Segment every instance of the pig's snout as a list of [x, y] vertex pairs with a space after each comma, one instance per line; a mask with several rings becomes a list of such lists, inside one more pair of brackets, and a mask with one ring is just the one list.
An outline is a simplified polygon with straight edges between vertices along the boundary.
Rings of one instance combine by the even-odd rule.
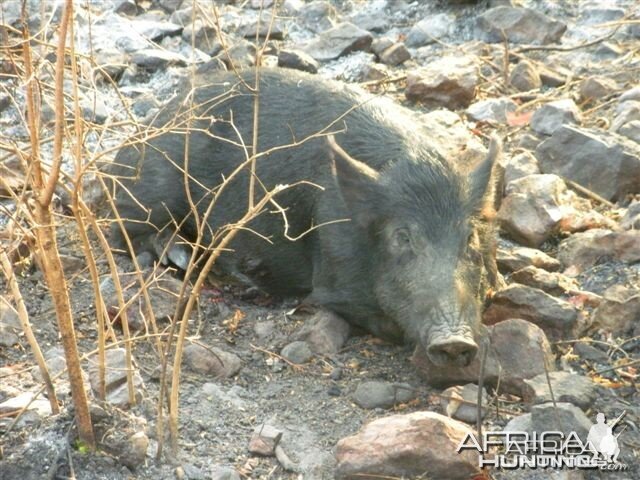
[[464, 367], [468, 366], [475, 357], [478, 350], [478, 345], [473, 339], [465, 336], [456, 335], [435, 339], [426, 346], [427, 354], [432, 362], [436, 365], [441, 366], [451, 366]]

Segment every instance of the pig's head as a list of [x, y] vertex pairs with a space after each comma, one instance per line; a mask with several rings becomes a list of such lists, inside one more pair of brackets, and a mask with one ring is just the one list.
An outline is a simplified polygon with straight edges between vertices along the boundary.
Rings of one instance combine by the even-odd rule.
[[500, 150], [500, 142], [493, 138], [487, 157], [469, 172], [462, 173], [450, 164], [425, 153], [425, 160], [399, 159], [380, 173], [349, 156], [333, 142], [336, 174], [341, 192], [354, 221], [367, 237], [374, 253], [370, 258], [376, 299], [384, 312], [402, 326], [408, 339], [422, 344], [433, 364], [466, 366], [474, 359], [478, 349], [475, 337], [479, 326], [484, 292], [482, 286], [485, 255], [489, 255], [491, 229], [487, 227], [487, 211], [492, 211], [494, 191], [492, 171]]

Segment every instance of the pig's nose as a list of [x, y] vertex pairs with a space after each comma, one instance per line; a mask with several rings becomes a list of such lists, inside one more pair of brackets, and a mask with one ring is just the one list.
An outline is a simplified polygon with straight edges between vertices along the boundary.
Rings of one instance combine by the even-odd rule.
[[453, 336], [434, 341], [428, 346], [427, 351], [428, 355], [433, 363], [437, 365], [446, 365], [464, 367], [469, 365], [474, 358], [478, 350], [478, 345], [471, 339], [460, 336]]

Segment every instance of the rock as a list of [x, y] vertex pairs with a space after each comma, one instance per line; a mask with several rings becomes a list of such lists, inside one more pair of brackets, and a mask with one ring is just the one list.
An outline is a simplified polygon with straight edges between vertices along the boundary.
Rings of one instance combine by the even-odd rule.
[[317, 61], [326, 61], [335, 59], [354, 51], [367, 50], [371, 45], [373, 38], [369, 32], [358, 27], [349, 22], [341, 23], [330, 29], [324, 32], [304, 46], [303, 50], [310, 55]]
[[561, 273], [555, 272], [551, 272], [532, 266], [528, 266], [513, 273], [509, 280], [514, 282], [542, 290], [552, 295], [561, 295], [569, 292], [578, 290], [578, 285], [576, 281], [567, 277]]
[[330, 355], [336, 353], [341, 349], [348, 338], [349, 334], [349, 324], [344, 320], [332, 312], [324, 309], [319, 309], [293, 337], [297, 340], [304, 340], [309, 344], [314, 352], [321, 355], [326, 354]]
[[624, 229], [630, 230], [628, 229], [640, 230], [640, 201], [634, 200], [628, 207], [625, 213], [620, 222], [620, 226]]
[[411, 55], [404, 44], [403, 42], [398, 42], [383, 50], [378, 56], [381, 62], [388, 65], [395, 66], [399, 65], [410, 59]]
[[363, 2], [362, 7], [350, 15], [349, 14], [348, 20], [359, 27], [372, 32], [381, 32], [387, 30], [389, 26], [390, 19], [386, 11], [391, 9], [388, 4], [388, 0], [381, 0], [383, 1]]
[[626, 125], [632, 122], [640, 120], [640, 100], [624, 100], [616, 107], [615, 116], [611, 123], [610, 131], [617, 133]]
[[578, 318], [578, 312], [573, 305], [563, 300], [550, 296], [541, 290], [517, 284], [512, 284], [495, 294], [490, 305], [483, 315], [484, 322], [491, 325], [507, 319], [518, 318], [527, 320], [541, 327], [549, 337], [554, 340], [563, 339], [574, 332]]
[[467, 108], [466, 113], [469, 118], [475, 121], [500, 123], [507, 124], [507, 112], [514, 112], [518, 106], [512, 100], [506, 97], [501, 98], [497, 98], [484, 100], [474, 103]]
[[547, 103], [538, 109], [533, 115], [530, 123], [531, 129], [540, 134], [547, 135], [551, 135], [563, 125], [572, 124], [579, 124], [581, 120], [580, 112], [576, 104], [570, 99], [562, 99]]
[[271, 320], [266, 320], [268, 321], [263, 321], [255, 323], [254, 328], [256, 335], [260, 340], [264, 340], [270, 338], [275, 334], [276, 330], [276, 326], [275, 321]]
[[595, 25], [608, 22], [612, 22], [621, 19], [626, 13], [624, 9], [618, 7], [602, 5], [590, 6], [586, 5], [581, 11], [579, 22], [582, 25]]
[[134, 0], [111, 0], [113, 7], [113, 11], [116, 13], [129, 16], [135, 16], [138, 12], [137, 6]]
[[583, 101], [598, 100], [606, 97], [612, 94], [619, 88], [615, 81], [605, 77], [587, 77], [580, 83], [579, 92], [580, 97]]
[[276, 15], [276, 18], [272, 20], [272, 16], [270, 11], [263, 11], [259, 23], [257, 19], [243, 26], [239, 31], [240, 35], [251, 40], [255, 40], [256, 32], [261, 39], [266, 39], [268, 35], [268, 40], [283, 40], [285, 36], [285, 28], [283, 22]]
[[186, 66], [187, 60], [182, 55], [164, 50], [149, 48], [136, 51], [131, 57], [132, 63], [139, 66], [152, 71], [172, 65], [179, 66]]
[[297, 19], [307, 28], [315, 32], [320, 32], [325, 31], [333, 27], [333, 23], [332, 19], [337, 16], [336, 9], [327, 1], [322, 0], [318, 1], [304, 2], [298, 10]]
[[[99, 95], [82, 95], [79, 102], [83, 118], [89, 122], [97, 124], [104, 124], [109, 115], [107, 107]], [[81, 267], [84, 268], [84, 261], [80, 261], [80, 263], [76, 263], [75, 267], [83, 266]]]
[[381, 381], [367, 381], [359, 384], [353, 396], [354, 402], [361, 407], [366, 409], [383, 408], [385, 409], [390, 408], [398, 404], [405, 403], [411, 400], [415, 397], [415, 389], [406, 383], [393, 383]]
[[126, 67], [127, 65], [127, 58], [123, 53], [115, 49], [108, 49], [96, 52], [94, 59], [96, 66], [94, 70], [94, 75], [99, 76], [104, 79], [117, 81]]
[[511, 85], [519, 91], [522, 92], [538, 89], [543, 85], [538, 70], [534, 65], [534, 64], [526, 60], [521, 60], [516, 65], [511, 72], [509, 81]]
[[407, 82], [405, 94], [410, 101], [436, 105], [451, 109], [467, 108], [475, 96], [476, 87], [478, 83], [478, 72], [474, 60], [468, 57], [457, 57], [449, 56], [435, 60], [424, 67], [410, 72], [407, 77]]
[[[556, 370], [550, 345], [543, 330], [532, 323], [521, 319], [508, 319], [488, 328], [487, 336], [491, 346], [488, 352], [485, 367], [485, 383], [494, 387], [499, 383], [501, 391], [521, 395], [524, 379], [531, 378], [545, 371], [544, 362], [547, 362], [548, 370]], [[432, 364], [423, 348], [418, 345], [411, 359], [419, 375], [425, 379], [429, 385], [439, 388], [478, 382], [480, 370], [481, 355], [477, 355], [468, 367], [439, 367]]]
[[561, 265], [560, 261], [553, 258], [541, 251], [536, 249], [525, 247], [518, 247], [509, 250], [498, 248], [496, 257], [498, 265], [502, 271], [509, 272], [516, 271], [531, 265], [549, 271], [556, 271], [560, 269]]
[[600, 363], [606, 363], [609, 359], [606, 353], [593, 346], [589, 344], [578, 341], [573, 346], [573, 353], [577, 354], [583, 360]]
[[389, 68], [385, 65], [377, 63], [373, 63], [364, 66], [359, 79], [361, 81], [376, 81], [384, 79], [391, 77], [390, 76]]
[[640, 120], [634, 120], [624, 124], [619, 130], [620, 135], [624, 136], [632, 140], [637, 143], [640, 143]]
[[378, 56], [385, 50], [389, 48], [395, 44], [395, 42], [392, 38], [387, 36], [383, 36], [373, 40], [371, 46], [371, 51]]
[[295, 69], [312, 73], [317, 73], [320, 64], [312, 57], [303, 51], [299, 50], [288, 50], [284, 49], [279, 51], [278, 56], [278, 65], [279, 67]]
[[544, 331], [533, 323], [517, 318], [502, 321], [491, 328], [491, 345], [498, 361], [502, 368], [498, 375], [500, 378], [487, 378], [491, 385], [497, 385], [499, 380], [501, 390], [520, 395], [524, 385], [524, 381], [545, 372], [545, 363], [547, 371], [555, 371], [554, 357], [550, 344]]
[[130, 28], [134, 31], [146, 38], [152, 41], [157, 42], [168, 36], [178, 35], [182, 32], [183, 28], [182, 26], [165, 21], [159, 21], [139, 19], [130, 20]]
[[206, 53], [212, 54], [219, 53], [214, 51], [219, 44], [218, 32], [216, 27], [198, 18], [194, 22], [186, 26], [182, 32], [182, 37], [185, 42]]
[[[151, 302], [151, 307], [156, 320], [166, 321], [171, 319], [176, 311], [182, 286], [182, 281], [169, 275], [165, 275], [148, 281], [147, 288]], [[139, 330], [145, 327], [147, 320], [147, 310], [139, 283], [129, 274], [121, 274], [119, 280], [123, 290], [124, 302], [128, 305], [127, 312], [128, 325], [131, 330]], [[115, 285], [111, 276], [107, 275], [102, 278], [100, 285], [100, 290], [109, 314], [113, 319], [124, 320], [120, 314]], [[185, 295], [189, 294], [191, 288], [186, 288]]]
[[542, 172], [553, 173], [576, 182], [609, 200], [621, 199], [628, 193], [640, 193], [640, 145], [614, 133], [606, 133], [592, 129], [583, 129], [566, 125], [559, 128], [553, 135], [538, 146], [536, 153]]
[[450, 480], [458, 480], [467, 479], [478, 473], [478, 463], [477, 454], [467, 450], [455, 455], [457, 447], [471, 430], [464, 424], [433, 412], [416, 412], [404, 415], [394, 415], [374, 420], [363, 427], [360, 432], [353, 436], [344, 438], [338, 442], [336, 454], [337, 463], [335, 479], [377, 479], [382, 476], [405, 477], [426, 476], [430, 478], [446, 478]]
[[506, 196], [503, 200], [498, 213], [498, 218], [501, 228], [512, 238], [520, 243], [532, 247], [536, 247], [540, 245], [557, 232], [557, 228], [563, 218], [574, 213], [571, 202], [576, 197], [573, 193], [568, 191], [563, 180], [555, 175], [533, 174], [510, 182], [506, 189]]
[[477, 18], [477, 26], [488, 42], [500, 43], [504, 41], [503, 34], [510, 43], [538, 44], [542, 45], [559, 41], [568, 26], [562, 22], [556, 21], [537, 11], [525, 8], [501, 6], [490, 9]]
[[601, 229], [593, 229], [585, 232], [574, 234], [560, 243], [558, 249], [558, 258], [565, 267], [573, 266], [578, 271], [583, 271], [599, 262], [603, 257], [629, 263], [640, 261], [640, 231], [636, 230], [617, 232]]
[[218, 54], [216, 58], [221, 60], [228, 69], [239, 68], [245, 68], [253, 65], [255, 61], [255, 48], [252, 43], [244, 39], [238, 39], [233, 41], [230, 47], [225, 50], [223, 50]]
[[202, 385], [202, 391], [205, 396], [213, 401], [217, 404], [226, 403], [239, 410], [244, 410], [247, 406], [247, 402], [239, 396], [242, 393], [246, 393], [243, 388], [236, 385], [228, 389], [226, 389], [215, 383], [208, 382]]
[[[448, 416], [467, 423], [476, 424], [478, 413], [477, 399], [478, 397], [478, 386], [474, 384], [467, 384], [463, 386], [457, 386], [451, 387], [443, 391], [441, 395], [441, 405]], [[481, 416], [483, 419], [487, 412], [487, 408], [488, 398], [485, 390], [483, 388], [482, 395], [482, 401]]]
[[0, 346], [9, 348], [19, 343], [19, 336], [22, 332], [22, 328], [20, 320], [14, 309], [9, 307], [3, 298], [0, 302]]
[[238, 373], [242, 366], [242, 361], [237, 355], [227, 352], [215, 347], [205, 347], [199, 344], [189, 344], [184, 349], [183, 361], [192, 371], [217, 378], [228, 378], [233, 376]]
[[282, 350], [281, 354], [284, 358], [291, 362], [295, 364], [303, 364], [308, 362], [312, 359], [314, 355], [307, 342], [303, 341], [295, 341], [285, 346]]
[[[53, 347], [44, 353], [45, 362], [50, 376], [52, 379], [65, 370], [66, 370], [66, 360], [63, 348], [61, 347]], [[31, 373], [34, 379], [39, 382], [43, 382], [43, 378], [40, 369], [34, 369]], [[65, 372], [61, 378], [68, 382], [68, 377]]]
[[405, 42], [407, 46], [415, 48], [429, 44], [450, 34], [455, 20], [455, 16], [445, 13], [431, 15], [416, 23], [409, 31], [406, 37]]
[[273, 0], [251, 0], [251, 8], [256, 9], [264, 9], [271, 8], [273, 3]]
[[539, 174], [540, 172], [537, 160], [531, 152], [527, 151], [524, 151], [509, 158], [504, 168], [504, 185], [507, 186], [513, 181], [529, 175]]
[[215, 467], [211, 473], [210, 480], [241, 480], [241, 477], [238, 472], [234, 469], [230, 467], [222, 467], [218, 466], [220, 467]]
[[122, 449], [120, 453], [117, 457], [120, 463], [133, 470], [145, 463], [147, 451], [149, 444], [149, 439], [144, 432], [140, 431], [130, 436], [127, 442], [127, 447]]
[[172, 13], [179, 9], [182, 5], [184, 3], [188, 3], [183, 0], [159, 0], [158, 2], [162, 8], [166, 10], [167, 12]]
[[[595, 400], [597, 391], [597, 386], [591, 379], [585, 376], [562, 371], [556, 371], [554, 372], [549, 372], [549, 381], [548, 383], [546, 374], [541, 374], [529, 379], [525, 379], [522, 393], [522, 397], [526, 403], [538, 404], [553, 401], [570, 403], [584, 409], [588, 409]], [[549, 384], [551, 385], [551, 392], [549, 389]], [[551, 393], [553, 391], [553, 400]]]
[[[130, 406], [128, 386], [126, 376], [127, 369], [126, 358], [126, 353], [124, 348], [106, 349], [105, 356], [105, 379], [106, 401], [111, 404], [118, 407], [125, 407]], [[89, 370], [89, 380], [94, 396], [99, 399], [100, 383], [97, 354], [95, 354]], [[141, 390], [144, 386], [142, 378], [138, 370], [135, 366], [135, 362], [132, 357], [134, 397], [137, 404], [142, 398], [142, 394]]]
[[619, 102], [622, 103], [629, 101], [640, 101], [640, 86], [638, 86], [627, 90], [623, 93], [622, 94], [619, 99]]
[[51, 405], [49, 401], [42, 396], [34, 399], [34, 393], [30, 392], [22, 392], [0, 403], [0, 415], [14, 416], [18, 411], [25, 409], [35, 412], [41, 417], [45, 417], [51, 415]]
[[504, 428], [504, 432], [525, 432], [529, 433], [551, 431], [558, 431], [562, 432], [566, 435], [572, 432], [576, 432], [581, 439], [586, 439], [589, 430], [592, 424], [583, 412], [577, 407], [569, 403], [559, 402], [555, 406], [551, 403], [546, 403], [538, 405], [534, 405], [531, 409], [531, 413], [513, 418]]
[[265, 456], [275, 456], [275, 450], [283, 434], [282, 431], [268, 424], [260, 424], [253, 432], [249, 445], [249, 452], [253, 454]]
[[640, 289], [627, 287], [622, 285], [613, 285], [606, 290], [603, 295], [603, 300], [594, 313], [593, 319], [594, 323], [617, 336], [626, 336], [626, 334], [638, 335], [640, 331]]

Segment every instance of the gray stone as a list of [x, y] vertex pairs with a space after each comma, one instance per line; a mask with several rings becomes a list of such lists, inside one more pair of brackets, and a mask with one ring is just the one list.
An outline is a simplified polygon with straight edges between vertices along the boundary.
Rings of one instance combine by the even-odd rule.
[[0, 346], [7, 347], [11, 347], [19, 343], [19, 335], [22, 331], [21, 323], [17, 314], [14, 309], [8, 306], [4, 299], [0, 299]]
[[252, 43], [244, 39], [236, 39], [231, 44], [227, 44], [228, 48], [219, 53], [216, 58], [220, 59], [225, 64], [228, 69], [237, 68], [245, 68], [253, 65], [255, 61], [255, 48]]
[[349, 335], [349, 324], [344, 320], [332, 312], [324, 309], [320, 309], [310, 318], [305, 323], [305, 325], [293, 336], [297, 340], [305, 340], [316, 354], [335, 354], [342, 348]]
[[160, 68], [164, 68], [170, 65], [183, 66], [187, 64], [186, 58], [177, 53], [170, 52], [165, 50], [149, 48], [150, 49], [145, 49], [139, 50], [132, 54], [131, 59], [132, 63], [149, 70], [156, 70]]
[[109, 79], [115, 81], [118, 79], [128, 64], [126, 56], [121, 52], [115, 49], [107, 49], [96, 52], [94, 59], [96, 66], [94, 70], [94, 74], [108, 80]]
[[[106, 401], [111, 404], [120, 407], [125, 407], [130, 405], [129, 398], [129, 392], [126, 377], [127, 368], [126, 361], [126, 353], [124, 348], [116, 348], [105, 351], [105, 379]], [[97, 354], [95, 354], [89, 370], [89, 379], [93, 393], [97, 398], [99, 395], [99, 387], [100, 383]], [[140, 401], [142, 397], [143, 380], [139, 372], [135, 366], [135, 362], [132, 358], [133, 369], [132, 376], [133, 380], [134, 394], [136, 403]]]
[[156, 42], [161, 40], [167, 36], [179, 35], [182, 32], [183, 26], [164, 21], [159, 21], [139, 19], [129, 21], [131, 29], [144, 37]]
[[507, 186], [511, 182], [529, 175], [539, 174], [540, 172], [537, 160], [531, 152], [527, 151], [524, 151], [509, 158], [504, 168], [504, 185]]
[[338, 16], [335, 9], [328, 1], [320, 0], [303, 3], [298, 10], [297, 19], [307, 28], [317, 33], [327, 30], [333, 27], [333, 23], [332, 19]]
[[318, 61], [326, 61], [335, 59], [354, 51], [364, 50], [368, 50], [373, 40], [372, 34], [350, 23], [341, 23], [330, 29], [322, 33], [303, 47], [303, 50]]
[[531, 409], [531, 413], [520, 416], [513, 419], [505, 426], [504, 431], [509, 432], [529, 432], [527, 433], [550, 431], [561, 431], [566, 435], [572, 432], [576, 432], [581, 439], [586, 439], [589, 430], [592, 424], [583, 412], [577, 407], [569, 403], [558, 402], [554, 408], [553, 403], [546, 403], [538, 405], [534, 405]]
[[238, 356], [215, 347], [207, 347], [197, 344], [189, 344], [184, 349], [183, 361], [191, 370], [201, 374], [212, 376], [215, 378], [228, 378], [233, 376], [238, 373], [242, 366], [242, 361]]
[[211, 398], [216, 404], [225, 403], [229, 404], [239, 410], [244, 410], [247, 406], [248, 402], [239, 396], [242, 393], [246, 393], [242, 387], [237, 386], [237, 385], [227, 389], [215, 383], [208, 382], [202, 385], [202, 391], [204, 395]]
[[519, 91], [523, 92], [538, 89], [543, 85], [537, 68], [530, 61], [524, 60], [520, 60], [512, 70], [510, 76], [510, 84]]
[[637, 143], [640, 143], [640, 120], [634, 120], [624, 124], [619, 130], [619, 134], [630, 139], [631, 140]]
[[477, 67], [473, 58], [456, 56], [446, 56], [438, 59], [419, 69], [411, 71], [408, 75], [405, 96], [411, 101], [440, 106], [452, 109], [467, 108], [475, 96], [477, 84], [479, 80]]
[[182, 37], [185, 42], [190, 45], [209, 54], [217, 54], [216, 48], [220, 48], [217, 28], [200, 19], [196, 19], [196, 21], [186, 26], [182, 32]]
[[398, 42], [387, 48], [378, 55], [381, 62], [388, 65], [395, 66], [399, 65], [410, 59], [411, 55], [404, 44], [403, 42]]
[[337, 463], [335, 478], [339, 480], [349, 480], [386, 477], [403, 478], [411, 478], [424, 477], [436, 479], [461, 480], [471, 478], [479, 472], [478, 467], [477, 453], [466, 450], [454, 455], [444, 453], [454, 451], [471, 430], [465, 424], [433, 412], [415, 412], [404, 415], [393, 415], [374, 420], [363, 427], [359, 433], [342, 439], [337, 443], [336, 454]]
[[622, 199], [627, 193], [640, 193], [640, 145], [622, 136], [593, 129], [584, 129], [565, 125], [560, 128], [548, 139], [538, 146], [536, 153], [542, 171], [546, 173], [554, 173], [576, 182], [609, 200]]
[[279, 67], [295, 69], [312, 73], [317, 73], [320, 64], [312, 57], [305, 52], [300, 50], [291, 50], [283, 49], [278, 52], [278, 65]]
[[582, 100], [598, 100], [608, 96], [615, 92], [618, 87], [617, 83], [613, 80], [605, 77], [589, 77], [580, 82], [579, 93]]
[[507, 121], [507, 112], [514, 112], [517, 107], [516, 103], [506, 97], [497, 98], [482, 100], [472, 104], [467, 108], [466, 113], [469, 118], [476, 121], [500, 123], [505, 124]]
[[220, 467], [215, 467], [211, 473], [210, 480], [241, 480], [241, 477], [237, 471], [231, 467], [226, 467], [218, 466]]
[[477, 26], [484, 33], [485, 41], [501, 43], [504, 41], [503, 34], [510, 43], [545, 44], [556, 42], [562, 37], [567, 27], [563, 22], [556, 21], [532, 9], [501, 6], [490, 9], [478, 17]]
[[405, 42], [407, 46], [415, 48], [429, 44], [450, 34], [455, 21], [455, 17], [449, 14], [442, 13], [431, 15], [413, 25], [406, 37]]
[[640, 230], [640, 200], [634, 200], [628, 207], [624, 215], [620, 221], [620, 226], [624, 229], [631, 229]]
[[547, 103], [541, 107], [533, 114], [530, 124], [532, 130], [540, 134], [547, 135], [551, 135], [558, 130], [561, 126], [571, 124], [579, 124], [581, 121], [581, 114], [576, 104], [570, 99], [562, 99]]
[[395, 41], [391, 37], [383, 36], [373, 40], [371, 46], [371, 51], [375, 54], [379, 56], [382, 52], [395, 44]]
[[507, 319], [519, 318], [527, 320], [541, 327], [552, 340], [564, 339], [568, 336], [575, 333], [578, 319], [577, 308], [568, 302], [551, 296], [541, 290], [518, 284], [512, 284], [495, 294], [489, 307], [484, 313], [483, 318], [486, 324], [494, 324]]
[[308, 343], [304, 341], [294, 341], [283, 348], [281, 352], [282, 357], [295, 364], [303, 364], [308, 362], [312, 359], [314, 355]]
[[180, 8], [184, 2], [184, 0], [159, 0], [159, 2], [158, 2], [162, 8], [164, 8], [167, 12], [172, 13], [179, 9], [181, 9]]
[[415, 390], [409, 384], [402, 384], [380, 381], [367, 381], [359, 384], [353, 396], [354, 402], [363, 408], [367, 409], [382, 408], [386, 409], [398, 404], [405, 403], [415, 398]]
[[[596, 399], [597, 387], [595, 383], [588, 377], [563, 371], [557, 371], [555, 372], [549, 372], [549, 381], [548, 383], [546, 374], [541, 374], [529, 379], [525, 379], [522, 394], [524, 401], [528, 403], [538, 404], [553, 401], [570, 403], [584, 409], [588, 409]], [[549, 383], [551, 384], [551, 392], [549, 389]], [[551, 393], [553, 393], [553, 400]]]
[[263, 11], [259, 23], [257, 19], [245, 25], [239, 30], [239, 34], [244, 37], [255, 41], [256, 34], [257, 32], [259, 38], [263, 39], [267, 38], [271, 40], [283, 40], [285, 37], [285, 27], [283, 22], [278, 18], [272, 19], [271, 11]]
[[610, 131], [618, 133], [624, 126], [631, 122], [640, 120], [640, 100], [635, 100], [629, 99], [621, 102], [616, 108], [615, 112], [615, 116], [611, 123]]
[[[461, 421], [475, 425], [478, 415], [478, 408], [477, 404], [478, 392], [478, 386], [474, 384], [467, 384], [463, 386], [457, 386], [451, 387], [443, 391], [441, 395], [441, 406], [449, 416]], [[482, 407], [480, 410], [482, 419], [486, 416], [488, 409], [487, 410], [488, 396], [483, 388], [482, 395]]]

